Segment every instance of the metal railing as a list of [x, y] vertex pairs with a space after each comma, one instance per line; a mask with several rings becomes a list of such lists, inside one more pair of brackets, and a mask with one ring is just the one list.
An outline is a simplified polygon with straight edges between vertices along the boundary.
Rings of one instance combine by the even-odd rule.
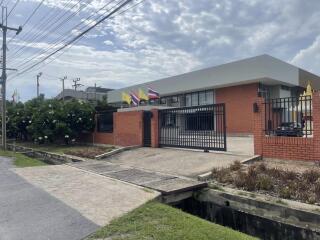
[[312, 106], [312, 96], [301, 96], [299, 97], [278, 98], [272, 99], [266, 99], [265, 103], [265, 131], [266, 135], [282, 136], [295, 137], [311, 137], [313, 134]]
[[192, 148], [208, 150], [215, 150], [226, 151], [226, 129], [225, 108], [225, 104], [215, 104], [211, 105], [166, 109], [159, 111], [159, 142], [160, 146], [167, 146], [183, 148]]

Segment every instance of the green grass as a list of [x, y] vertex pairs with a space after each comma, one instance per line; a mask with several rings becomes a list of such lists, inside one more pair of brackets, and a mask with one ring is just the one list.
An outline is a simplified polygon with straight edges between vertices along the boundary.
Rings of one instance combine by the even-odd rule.
[[154, 240], [196, 240], [234, 240], [255, 239], [255, 238], [222, 226], [212, 223], [191, 215], [169, 206], [156, 202], [152, 201], [113, 221], [108, 225], [102, 228], [88, 239], [99, 239], [118, 240], [122, 239], [131, 240], [139, 240], [143, 239]]
[[62, 154], [67, 151], [70, 150], [79, 150], [83, 149], [83, 146], [66, 145], [50, 144], [41, 145], [32, 143], [33, 142], [20, 142], [16, 144], [24, 147], [33, 148], [42, 151], [50, 152], [55, 153]]
[[37, 159], [33, 158], [31, 158], [20, 153], [15, 153], [10, 151], [6, 151], [0, 150], [0, 156], [10, 157], [14, 158], [14, 162], [13, 162], [16, 167], [30, 167], [39, 166], [43, 166], [47, 165], [47, 164]]
[[[116, 148], [113, 146], [107, 146], [103, 147], [76, 145], [69, 145], [53, 144], [55, 143], [49, 144], [42, 144], [44, 145], [35, 144], [31, 142], [18, 142], [17, 145], [18, 145], [42, 151], [60, 154], [66, 154], [79, 156], [81, 157], [94, 158], [94, 156], [114, 150]], [[84, 155], [89, 155], [87, 156]]]

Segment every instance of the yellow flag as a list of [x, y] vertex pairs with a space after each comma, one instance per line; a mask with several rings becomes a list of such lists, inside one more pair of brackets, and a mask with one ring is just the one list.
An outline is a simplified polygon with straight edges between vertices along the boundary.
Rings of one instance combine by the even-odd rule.
[[131, 96], [128, 94], [124, 92], [122, 92], [122, 101], [127, 103], [128, 104], [132, 103], [131, 102]]
[[138, 95], [140, 99], [140, 100], [144, 100], [148, 101], [149, 99], [147, 95], [146, 95], [142, 89], [139, 89], [139, 94]]

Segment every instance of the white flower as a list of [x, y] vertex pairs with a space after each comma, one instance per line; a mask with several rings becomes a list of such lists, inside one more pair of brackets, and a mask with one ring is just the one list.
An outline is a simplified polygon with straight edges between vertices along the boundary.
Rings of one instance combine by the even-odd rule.
[[79, 121], [83, 121], [82, 120], [81, 116], [80, 118], [78, 118]]
[[51, 121], [54, 123], [57, 121], [55, 120]]
[[69, 138], [69, 135], [65, 135], [65, 138]]
[[38, 137], [39, 140], [42, 140], [42, 137]]
[[45, 136], [43, 137], [46, 139], [49, 137]]
[[75, 139], [72, 139], [72, 142], [75, 142]]
[[50, 103], [49, 105], [50, 109], [52, 106]]
[[32, 122], [30, 119], [29, 123], [31, 124]]

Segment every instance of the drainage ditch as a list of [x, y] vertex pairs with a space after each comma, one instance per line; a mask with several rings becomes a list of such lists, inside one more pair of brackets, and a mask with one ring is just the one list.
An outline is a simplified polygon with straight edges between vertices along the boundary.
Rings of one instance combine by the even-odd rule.
[[205, 189], [194, 193], [193, 192], [192, 196], [169, 204], [191, 214], [195, 215], [206, 220], [237, 230], [262, 239], [281, 240], [289, 240], [296, 239], [311, 240], [320, 239], [320, 212], [307, 211], [294, 208], [274, 202], [263, 201], [216, 190], [210, 189]]

